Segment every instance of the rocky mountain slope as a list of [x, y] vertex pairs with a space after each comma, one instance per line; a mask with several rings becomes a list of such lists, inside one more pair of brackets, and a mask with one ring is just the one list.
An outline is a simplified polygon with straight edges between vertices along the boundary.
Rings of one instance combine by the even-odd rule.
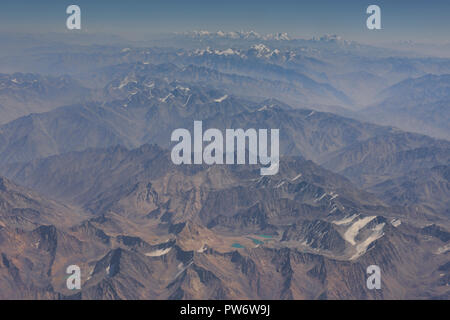
[[[54, 227], [41, 226], [21, 236], [40, 241], [36, 234], [54, 242], [32, 250], [46, 250], [47, 259], [55, 261], [41, 264], [47, 275], [38, 277], [46, 289], [30, 289], [33, 295], [43, 294], [70, 297], [71, 293], [64, 289], [64, 281], [54, 279], [63, 276], [62, 264], [70, 262], [78, 264], [84, 271], [83, 289], [72, 298], [123, 299], [237, 298], [241, 297], [286, 299], [299, 298], [408, 298], [445, 297], [445, 285], [441, 281], [439, 268], [445, 263], [446, 228], [440, 220], [440, 233], [425, 232], [430, 217], [411, 217], [406, 210], [390, 207], [372, 195], [358, 190], [347, 179], [320, 168], [310, 161], [292, 158], [282, 159], [279, 176], [261, 177], [257, 168], [237, 166], [191, 167], [170, 165], [168, 153], [155, 146], [144, 146], [130, 151], [120, 147], [74, 153], [53, 157], [17, 169], [14, 178], [46, 194], [81, 208], [91, 216], [68, 228], [56, 223]], [[382, 296], [365, 288], [365, 267], [373, 262], [386, 271]], [[20, 263], [18, 240], [7, 247], [4, 265], [15, 266]], [[425, 287], [419, 292], [408, 285], [410, 276], [418, 277]], [[9, 224], [4, 223], [3, 233], [11, 237]], [[22, 240], [26, 248], [32, 244], [27, 238]]]

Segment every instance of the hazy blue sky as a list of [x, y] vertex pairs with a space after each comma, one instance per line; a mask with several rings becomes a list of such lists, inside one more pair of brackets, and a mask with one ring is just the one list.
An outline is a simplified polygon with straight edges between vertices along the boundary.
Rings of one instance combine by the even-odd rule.
[[[338, 34], [349, 39], [372, 41], [408, 40], [445, 42], [450, 40], [450, 0], [387, 0], [383, 1], [349, 0], [320, 0], [306, 1], [228, 0], [224, 1], [208, 0], [128, 0], [124, 1], [108, 0], [13, 0], [2, 0], [0, 11], [0, 31], [39, 32], [65, 32], [66, 7], [71, 4], [78, 4], [82, 10], [82, 27], [84, 32], [97, 32], [139, 36], [151, 33], [203, 30], [219, 31], [254, 30], [261, 33], [286, 32], [295, 37], [304, 37], [319, 36], [326, 33]], [[378, 4], [382, 11], [382, 30], [370, 31], [366, 29], [366, 7], [371, 4]]]

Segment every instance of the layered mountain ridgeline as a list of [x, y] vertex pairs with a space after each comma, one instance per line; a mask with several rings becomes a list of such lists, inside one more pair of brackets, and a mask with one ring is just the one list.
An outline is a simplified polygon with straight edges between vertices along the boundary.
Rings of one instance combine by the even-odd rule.
[[448, 217], [448, 178], [445, 171], [450, 161], [450, 152], [448, 140], [437, 140], [424, 136], [408, 133], [399, 132], [390, 136], [382, 135], [348, 147], [331, 155], [327, 161], [323, 163], [324, 167], [340, 173], [347, 177], [359, 186], [368, 191], [376, 194], [390, 204], [407, 208], [414, 214], [430, 213]]
[[381, 102], [362, 111], [363, 118], [370, 119], [374, 122], [396, 126], [404, 130], [417, 132], [450, 140], [450, 131], [448, 123], [450, 122], [450, 74], [436, 75], [429, 74], [418, 78], [407, 79], [382, 91], [378, 99]]
[[[0, 172], [9, 179], [0, 177], [0, 298], [81, 299], [270, 299], [433, 298], [448, 299], [449, 211], [448, 165], [450, 161], [450, 142], [352, 119], [368, 114], [365, 120], [378, 121], [376, 110], [394, 119], [405, 116], [403, 122], [391, 123], [402, 128], [445, 138], [448, 90], [446, 74], [450, 73], [450, 59], [420, 57], [346, 41], [334, 36], [308, 40], [289, 40], [285, 35], [263, 36], [253, 33], [202, 33], [165, 38], [161, 47], [136, 47], [130, 43], [110, 46], [49, 43], [33, 50], [24, 50], [15, 56], [1, 55], [0, 70], [43, 72], [54, 76], [15, 74], [1, 76], [0, 111], [0, 133]], [[280, 129], [281, 168], [276, 176], [260, 177], [259, 166], [174, 166], [170, 158], [170, 135], [175, 128], [192, 129], [194, 119], [203, 121], [204, 128]], [[65, 268], [74, 263], [82, 269], [82, 291], [67, 291]], [[366, 268], [375, 263], [382, 271], [382, 291], [371, 291], [366, 288]]]
[[[146, 63], [137, 63], [118, 65], [98, 70], [94, 77], [103, 77], [108, 94], [116, 95], [121, 92], [116, 90], [131, 82], [131, 85], [160, 78], [165, 78], [172, 81], [176, 80], [195, 85], [210, 86], [231, 92], [237, 95], [262, 98], [277, 98], [283, 101], [297, 104], [300, 100], [303, 105], [319, 104], [345, 105], [351, 102], [348, 97], [328, 84], [319, 82], [301, 73], [273, 65], [260, 64], [258, 75], [249, 71], [245, 72], [244, 66], [249, 67], [248, 61], [243, 61], [233, 70], [218, 71], [215, 66], [188, 64], [180, 67], [171, 63], [154, 65]], [[111, 83], [110, 79], [117, 79]]]
[[[282, 37], [228, 37], [204, 35], [194, 37], [185, 34], [142, 43], [140, 47], [133, 43], [116, 40], [114, 45], [93, 44], [88, 35], [80, 36], [75, 43], [82, 43], [85, 36], [87, 45], [74, 44], [64, 35], [64, 41], [46, 43], [41, 36], [38, 41], [43, 44], [33, 50], [25, 50], [13, 56], [4, 55], [0, 60], [0, 70], [7, 72], [16, 71], [58, 75], [69, 74], [74, 76], [85, 84], [100, 89], [111, 79], [106, 76], [111, 71], [101, 72], [121, 64], [161, 64], [170, 63], [182, 68], [193, 66], [204, 67], [231, 77], [243, 76], [238, 83], [248, 88], [244, 95], [267, 97], [277, 97], [288, 103], [295, 105], [295, 101], [301, 101], [301, 105], [307, 102], [313, 104], [338, 105], [358, 109], [372, 104], [378, 93], [389, 86], [411, 77], [418, 77], [428, 74], [441, 74], [450, 73], [449, 59], [429, 57], [418, 57], [413, 53], [379, 48], [341, 39], [337, 36], [328, 36], [312, 39], [286, 39]], [[28, 47], [35, 41], [31, 35], [25, 40], [19, 37], [10, 44], [11, 40], [2, 41], [5, 51], [22, 43]], [[219, 88], [225, 85], [233, 86], [237, 90], [242, 91], [237, 84], [216, 82]], [[264, 85], [266, 90], [259, 90], [254, 81]], [[213, 81], [218, 79], [213, 75], [209, 78]]]
[[83, 212], [75, 207], [64, 205], [55, 201], [46, 199], [35, 192], [17, 185], [4, 177], [0, 177], [0, 225], [29, 230], [37, 227], [43, 224], [57, 223], [62, 225], [69, 226], [75, 222], [80, 221], [83, 217]]
[[[116, 145], [134, 148], [146, 143], [156, 143], [163, 147], [169, 147], [171, 133], [178, 128], [192, 129], [194, 120], [202, 120], [205, 128], [217, 128], [223, 130], [227, 128], [280, 128], [280, 152], [285, 155], [302, 156], [346, 176], [362, 188], [380, 193], [382, 191], [371, 187], [402, 176], [408, 177], [410, 171], [422, 169], [427, 170], [450, 163], [450, 143], [445, 140], [440, 140], [417, 134], [403, 132], [396, 129], [365, 123], [328, 113], [304, 109], [295, 109], [274, 99], [257, 102], [246, 100], [208, 87], [190, 86], [182, 82], [157, 79], [135, 79], [126, 77], [119, 81], [113, 82], [106, 88], [107, 92], [115, 92], [117, 99], [107, 103], [89, 103], [58, 108], [46, 113], [34, 114], [18, 119], [0, 127], [0, 163], [7, 164], [30, 161], [72, 151], [81, 151], [90, 148], [103, 148]], [[433, 197], [433, 205], [422, 206], [427, 213], [442, 213], [446, 206], [446, 198]]]
[[386, 177], [397, 177], [405, 174], [413, 170], [427, 168], [431, 168], [438, 165], [448, 165], [450, 157], [450, 143], [446, 140], [438, 140], [425, 136], [411, 133], [395, 131], [390, 134], [382, 134], [361, 142], [357, 142], [331, 154], [328, 157], [322, 164], [326, 167], [347, 176], [360, 185], [365, 187], [385, 180]]
[[[0, 270], [6, 291], [19, 297], [106, 299], [134, 299], [263, 298], [267, 299], [410, 298], [447, 297], [440, 268], [447, 262], [448, 239], [442, 236], [449, 227], [440, 220], [435, 227], [439, 232], [429, 227], [430, 217], [411, 217], [407, 211], [390, 207], [370, 194], [358, 190], [347, 179], [319, 167], [312, 162], [298, 158], [282, 158], [279, 175], [261, 178], [258, 166], [176, 166], [171, 163], [169, 153], [156, 146], [146, 145], [134, 150], [116, 147], [75, 152], [35, 161], [29, 164], [7, 166], [8, 175], [43, 194], [84, 209], [70, 215], [73, 219], [88, 212], [90, 216], [68, 227], [58, 222], [22, 231], [12, 228], [6, 220], [0, 230], [0, 239], [15, 239], [2, 244], [3, 261]], [[82, 290], [76, 293], [65, 290], [64, 266], [77, 263], [82, 269]], [[369, 291], [365, 287], [366, 266], [378, 264], [383, 271], [383, 292]], [[420, 279], [423, 290], [417, 290], [409, 277]], [[33, 267], [39, 255], [39, 270]]]
[[33, 113], [46, 112], [62, 105], [69, 104], [79, 101], [89, 100], [90, 90], [83, 87], [80, 83], [68, 76], [51, 77], [34, 74], [13, 73], [15, 74], [0, 74], [0, 124], [4, 124], [15, 119]]
[[274, 99], [257, 102], [247, 100], [207, 87], [192, 87], [179, 82], [155, 81], [135, 83], [135, 80], [126, 78], [114, 88], [125, 98], [107, 103], [89, 103], [62, 107], [46, 113], [34, 114], [20, 118], [0, 127], [0, 163], [27, 161], [60, 153], [89, 148], [105, 147], [118, 144], [128, 147], [137, 147], [145, 143], [156, 143], [164, 147], [169, 146], [172, 131], [178, 128], [192, 128], [194, 120], [203, 120], [204, 126], [221, 129], [226, 128], [280, 128], [282, 142], [281, 147], [283, 153], [301, 155], [313, 160], [357, 141], [361, 141], [382, 132], [389, 132], [390, 129], [368, 124], [326, 113], [319, 113], [307, 109], [295, 110]]
[[450, 216], [450, 204], [448, 196], [450, 193], [450, 168], [447, 164], [442, 166], [436, 166], [429, 169], [420, 169], [409, 172], [405, 175], [394, 178], [372, 186], [368, 189], [377, 194], [388, 203], [404, 207], [409, 207], [411, 211], [427, 210], [431, 209], [437, 212], [443, 212], [447, 217]]

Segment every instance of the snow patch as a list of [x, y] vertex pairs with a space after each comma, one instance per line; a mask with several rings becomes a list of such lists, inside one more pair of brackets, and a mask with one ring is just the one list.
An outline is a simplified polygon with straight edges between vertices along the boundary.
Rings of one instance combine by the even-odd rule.
[[176, 88], [177, 89], [186, 93], [190, 91], [191, 89], [187, 87], [182, 87], [184, 86], [177, 85]]
[[306, 117], [307, 118], [315, 114], [315, 111], [311, 111]]
[[326, 192], [324, 193], [320, 196], [320, 197], [315, 199], [314, 202], [317, 202], [322, 200], [327, 194]]
[[355, 238], [361, 229], [365, 227], [371, 221], [377, 217], [375, 216], [369, 216], [361, 219], [357, 221], [351, 226], [348, 228], [344, 235], [345, 240], [353, 245], [356, 245]]
[[333, 205], [332, 209], [329, 211], [329, 214], [331, 214], [335, 212], [338, 208], [336, 205]]
[[285, 181], [281, 181], [280, 183], [275, 186], [275, 188], [278, 188], [284, 185], [285, 183]]
[[191, 98], [192, 94], [189, 94], [189, 95], [186, 101], [183, 106], [184, 107], [186, 107], [189, 102], [190, 98]]
[[129, 80], [128, 76], [126, 76], [121, 82], [118, 88], [121, 89], [127, 85], [129, 83], [137, 83], [137, 81], [133, 80]]
[[222, 51], [215, 50], [217, 51], [214, 52], [218, 55], [231, 55], [236, 54], [238, 53], [233, 50], [233, 49], [230, 48]]
[[339, 195], [339, 194], [332, 192], [331, 191], [330, 196], [331, 196], [330, 201], [336, 199]]
[[372, 234], [365, 240], [356, 246], [356, 253], [349, 260], [353, 260], [359, 257], [366, 252], [368, 247], [375, 241], [380, 238], [384, 235], [383, 230], [385, 223], [381, 223], [376, 226], [373, 230]]
[[391, 224], [395, 227], [396, 227], [400, 226], [402, 222], [401, 221], [400, 219], [393, 218], [395, 219], [391, 220]]
[[158, 99], [162, 102], [167, 102], [168, 99], [172, 97], [174, 97], [172, 93], [169, 93], [167, 96], [161, 99], [162, 98]]
[[162, 256], [168, 254], [171, 250], [173, 248], [168, 248], [166, 249], [162, 249], [154, 251], [147, 253], [145, 253], [146, 256], [153, 257]]
[[183, 265], [178, 269], [182, 269], [181, 270], [177, 272], [177, 273], [172, 280], [173, 281], [180, 275], [188, 268], [193, 264], [193, 262], [192, 260], [189, 264], [184, 267]]
[[338, 220], [331, 222], [334, 224], [339, 225], [343, 225], [351, 223], [354, 219], [358, 217], [358, 216], [359, 215], [355, 214], [351, 216], [343, 219], [342, 220]]
[[448, 244], [444, 246], [437, 249], [436, 253], [439, 254], [443, 254], [449, 251], [450, 251], [450, 244]]
[[216, 99], [214, 99], [214, 102], [220, 103], [221, 102], [228, 98], [228, 95], [224, 95], [223, 97]]

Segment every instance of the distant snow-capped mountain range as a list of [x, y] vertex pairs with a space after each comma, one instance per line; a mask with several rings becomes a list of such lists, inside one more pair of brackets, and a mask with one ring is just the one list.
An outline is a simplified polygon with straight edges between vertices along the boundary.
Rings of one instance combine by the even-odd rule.
[[260, 34], [254, 31], [237, 31], [225, 32], [221, 31], [213, 32], [202, 30], [200, 31], [193, 31], [189, 32], [179, 33], [178, 34], [195, 38], [212, 38], [217, 37], [221, 38], [238, 39], [244, 39], [248, 40], [250, 39], [271, 40], [291, 40], [287, 33], [262, 34]]
[[[234, 49], [230, 48], [223, 50], [219, 50], [208, 47], [205, 49], [197, 49], [190, 53], [189, 54], [195, 55], [199, 56], [207, 54], [212, 55], [222, 55], [227, 56], [232, 55], [236, 55], [244, 58], [250, 56], [262, 57], [269, 58], [278, 55], [282, 52], [278, 49], [271, 49], [267, 46], [263, 44], [257, 44], [252, 46], [247, 50]], [[295, 55], [294, 53], [291, 54]]]
[[192, 38], [196, 38], [213, 39], [217, 38], [235, 40], [262, 40], [266, 41], [273, 40], [283, 41], [296, 40], [309, 40], [315, 42], [335, 42], [350, 43], [353, 41], [345, 40], [341, 36], [334, 34], [326, 34], [322, 36], [318, 37], [314, 36], [314, 37], [308, 39], [299, 37], [295, 38], [289, 35], [285, 32], [272, 33], [266, 34], [261, 34], [257, 32], [253, 31], [229, 31], [231, 32], [217, 31], [218, 32], [203, 30], [194, 30], [194, 31], [175, 33], [176, 35], [180, 35]]

